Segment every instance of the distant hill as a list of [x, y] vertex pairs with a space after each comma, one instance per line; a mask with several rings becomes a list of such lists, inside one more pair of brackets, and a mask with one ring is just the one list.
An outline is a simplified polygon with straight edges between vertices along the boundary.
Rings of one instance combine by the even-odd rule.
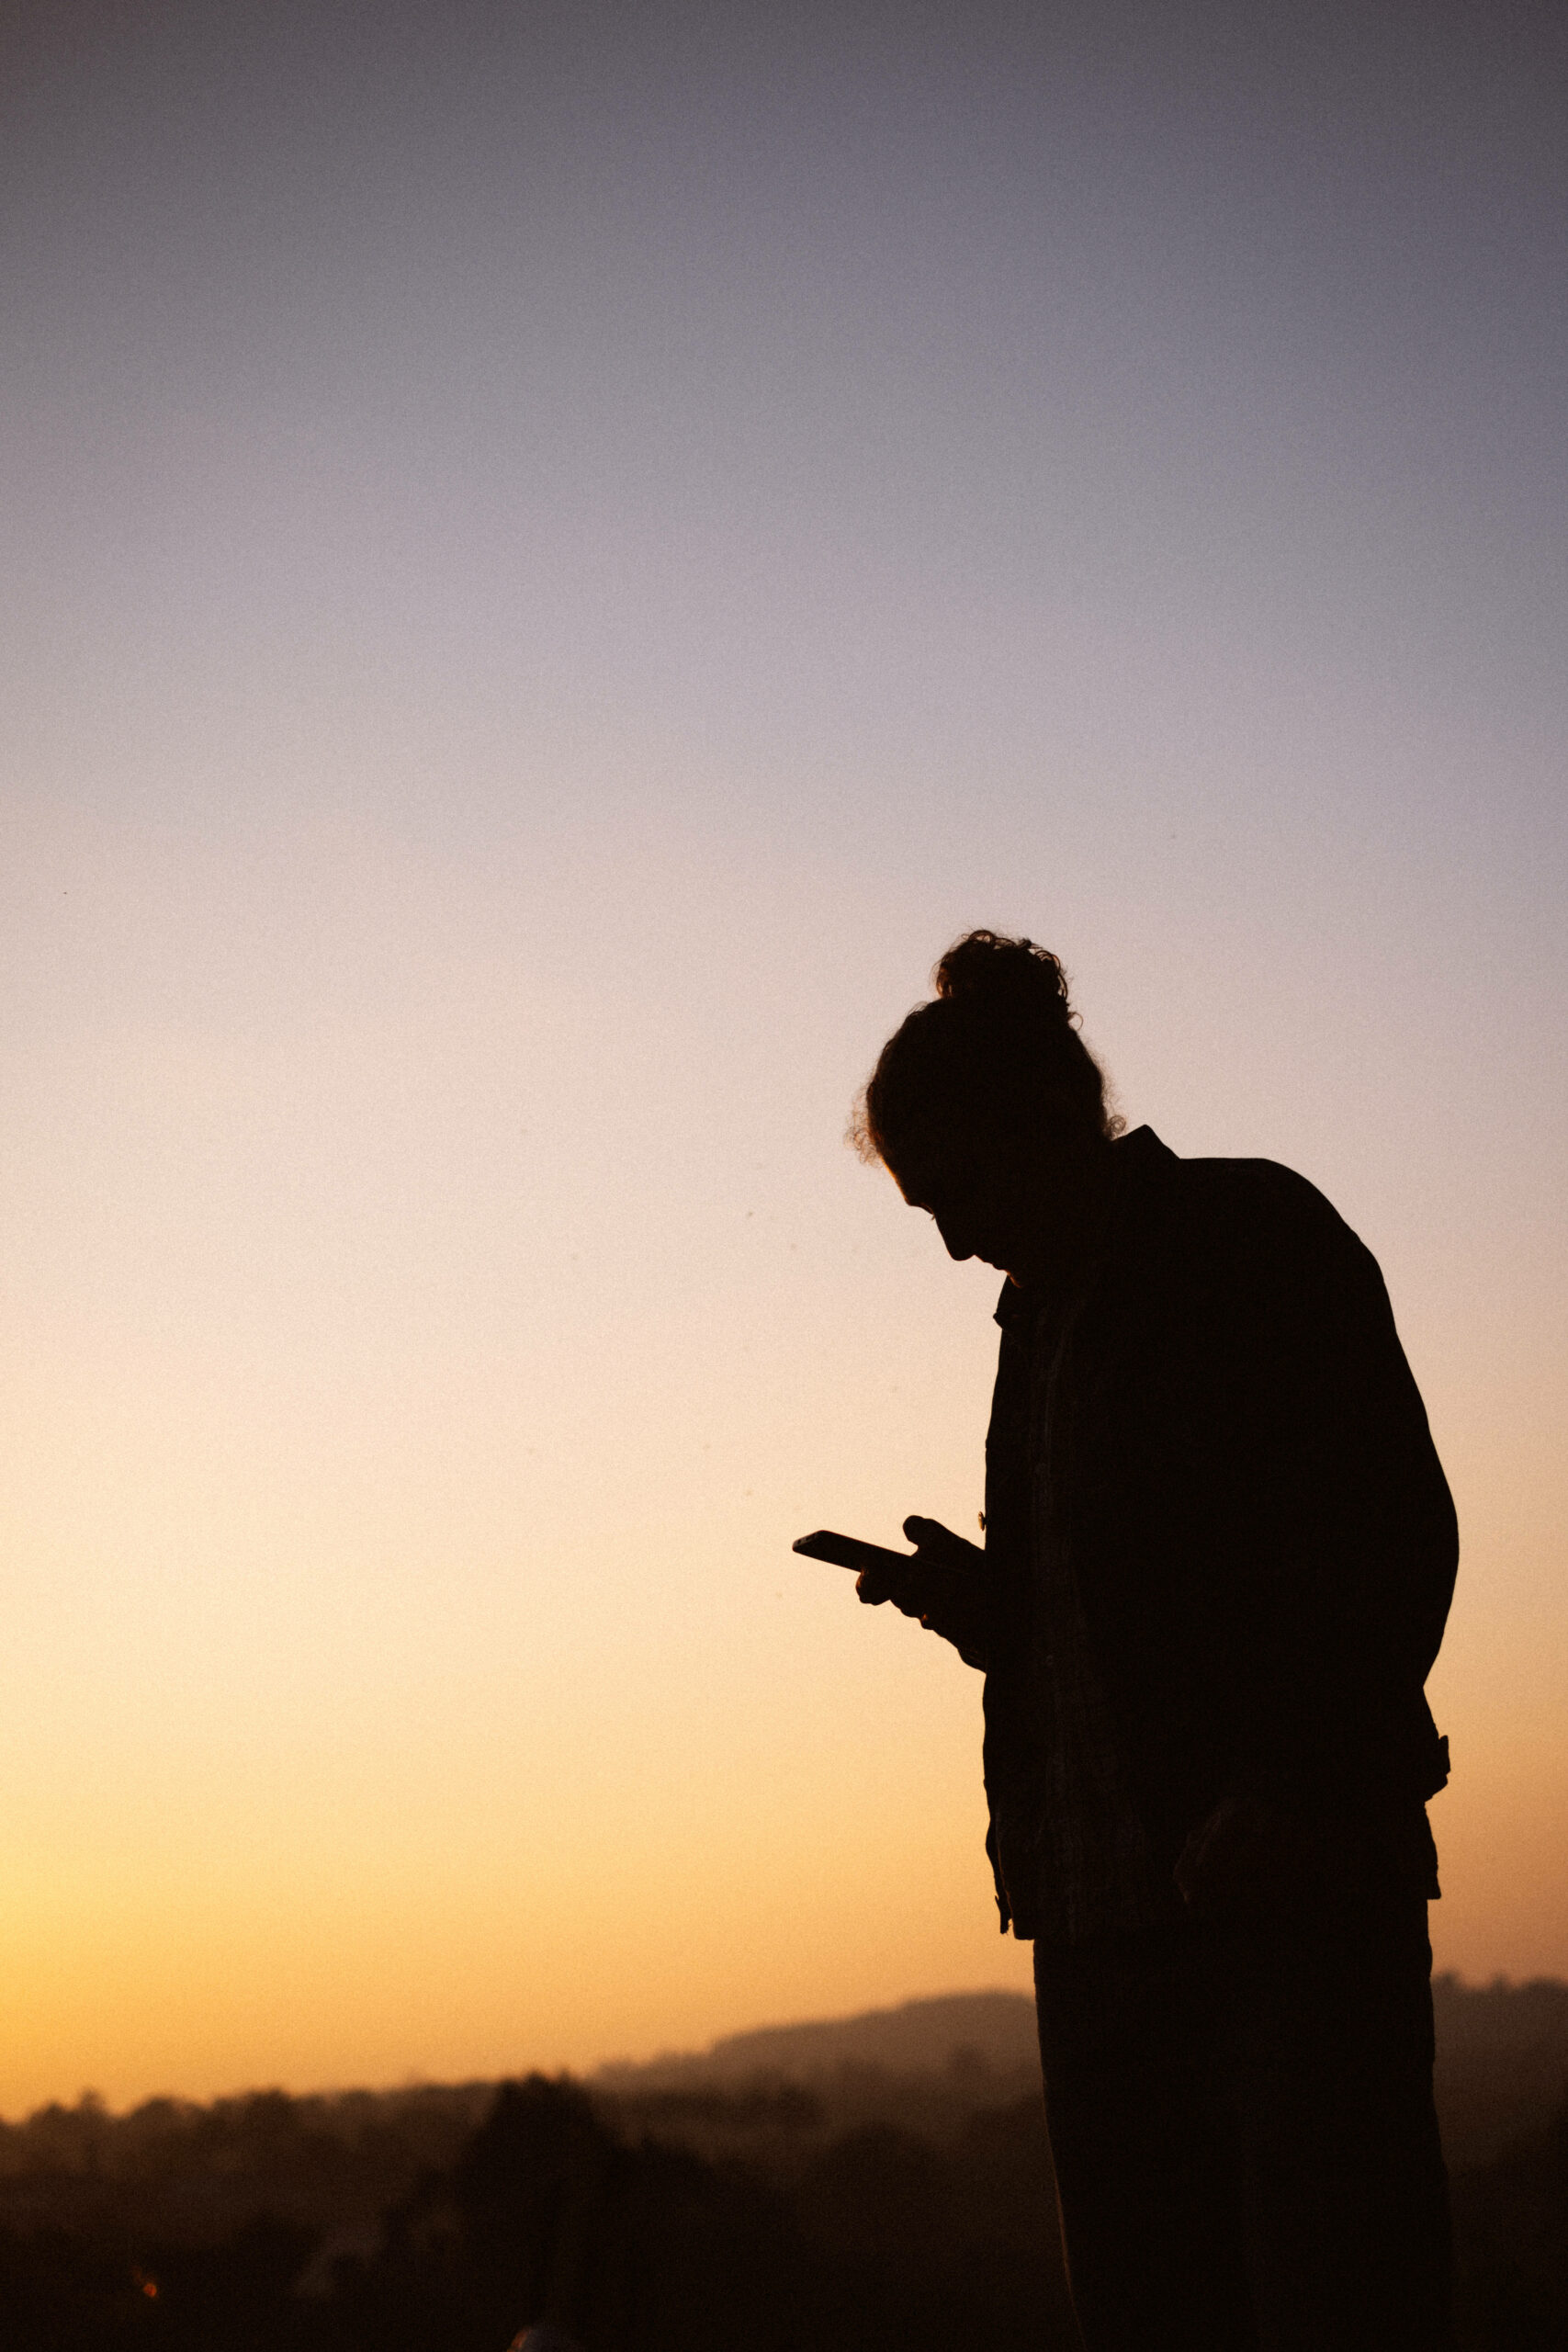
[[987, 2072], [1007, 2076], [1038, 2072], [1033, 2006], [1025, 1996], [999, 1991], [937, 1996], [836, 2019], [757, 2029], [719, 2040], [702, 2053], [665, 2054], [640, 2065], [623, 2064], [605, 2066], [592, 2079], [609, 2091], [716, 2087], [767, 2078], [813, 2085], [849, 2072], [874, 2070], [897, 2075]]
[[[839, 2018], [763, 2028], [724, 2038], [699, 2053], [665, 2054], [641, 2065], [615, 2064], [600, 2070], [592, 2085], [617, 2098], [704, 2089], [721, 2090], [762, 2081], [795, 2083], [814, 2090], [865, 2075], [934, 2077], [976, 2099], [1012, 2095], [1039, 2079], [1032, 2006], [1026, 1996], [998, 1991], [939, 1996]], [[1438, 2095], [1452, 2163], [1487, 2162], [1512, 2140], [1546, 2123], [1568, 2098], [1568, 1985], [1554, 1980], [1473, 1986], [1442, 1974], [1433, 1986], [1438, 2033]]]

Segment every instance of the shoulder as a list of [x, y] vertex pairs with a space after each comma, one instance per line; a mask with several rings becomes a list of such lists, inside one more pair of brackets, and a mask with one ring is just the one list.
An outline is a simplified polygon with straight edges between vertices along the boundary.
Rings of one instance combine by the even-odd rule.
[[1182, 1221], [1239, 1235], [1251, 1230], [1297, 1233], [1359, 1248], [1359, 1239], [1321, 1191], [1303, 1176], [1278, 1162], [1261, 1158], [1178, 1157], [1145, 1127], [1119, 1141], [1115, 1148], [1125, 1159], [1127, 1191], [1134, 1206], [1145, 1205]]
[[1359, 1238], [1323, 1193], [1307, 1179], [1278, 1162], [1263, 1159], [1203, 1159], [1176, 1161], [1179, 1187], [1193, 1215], [1244, 1230], [1314, 1238], [1325, 1246], [1360, 1248]]
[[1179, 1158], [1142, 1129], [1119, 1149], [1148, 1138], [1128, 1168], [1129, 1253], [1142, 1261], [1145, 1278], [1251, 1299], [1259, 1306], [1292, 1295], [1324, 1313], [1331, 1298], [1373, 1300], [1382, 1292], [1382, 1275], [1371, 1254], [1322, 1192], [1297, 1171], [1268, 1159]]

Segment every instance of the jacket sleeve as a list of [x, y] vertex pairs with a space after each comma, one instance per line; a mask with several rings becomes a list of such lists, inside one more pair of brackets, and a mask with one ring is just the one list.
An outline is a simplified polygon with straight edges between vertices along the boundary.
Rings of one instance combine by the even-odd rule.
[[1451, 1500], [1376, 1261], [1317, 1193], [1301, 1179], [1255, 1162], [1257, 1197], [1237, 1204], [1206, 1332], [1212, 1407], [1203, 1453], [1214, 1610], [1209, 1638], [1231, 1721], [1235, 1785], [1271, 1801], [1307, 1809], [1378, 1796], [1427, 1797], [1446, 1779], [1446, 1760], [1422, 1689], [1438, 1647], [1456, 1575], [1459, 1539]]

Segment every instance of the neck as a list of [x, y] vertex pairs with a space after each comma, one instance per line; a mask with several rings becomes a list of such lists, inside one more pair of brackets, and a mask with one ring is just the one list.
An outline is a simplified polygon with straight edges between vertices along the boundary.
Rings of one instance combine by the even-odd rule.
[[1010, 1278], [1021, 1287], [1038, 1290], [1055, 1301], [1070, 1296], [1086, 1276], [1100, 1246], [1110, 1217], [1113, 1188], [1113, 1168], [1110, 1142], [1095, 1133], [1066, 1144], [1052, 1156], [1052, 1164], [1041, 1171], [1034, 1214], [1008, 1269]]

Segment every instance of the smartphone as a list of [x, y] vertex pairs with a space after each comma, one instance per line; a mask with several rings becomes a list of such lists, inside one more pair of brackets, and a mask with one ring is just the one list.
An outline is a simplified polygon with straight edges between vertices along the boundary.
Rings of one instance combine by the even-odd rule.
[[830, 1531], [821, 1530], [796, 1540], [792, 1547], [795, 1553], [856, 1571], [906, 1567], [915, 1555], [906, 1552], [898, 1552]]

